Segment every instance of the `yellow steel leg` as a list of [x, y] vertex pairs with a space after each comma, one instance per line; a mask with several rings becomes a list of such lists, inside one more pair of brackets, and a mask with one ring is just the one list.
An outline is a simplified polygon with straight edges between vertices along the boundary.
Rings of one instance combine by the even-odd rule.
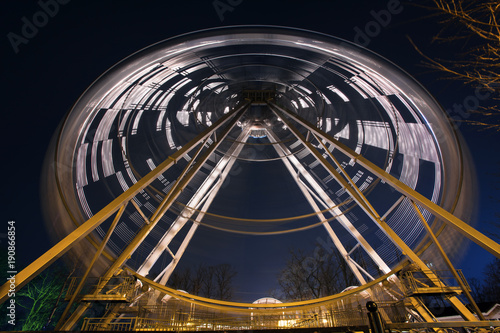
[[[153, 182], [160, 174], [162, 174], [204, 140], [211, 135], [239, 112], [246, 109], [250, 103], [245, 103], [244, 105], [224, 115], [210, 127], [198, 135], [191, 141], [169, 157], [163, 162], [133, 185], [92, 217], [29, 265], [15, 276], [16, 282], [16, 290], [18, 290], [65, 253], [75, 244], [88, 235], [108, 218], [116, 212], [124, 203], [129, 201], [143, 189]], [[8, 282], [0, 287], [0, 304], [4, 302], [8, 297], [10, 287], [10, 283]]]
[[421, 205], [447, 224], [461, 233], [500, 259], [500, 245], [494, 241], [459, 219], [452, 214], [414, 190], [385, 171], [374, 164], [339, 141], [335, 139], [306, 120], [295, 114], [271, 102], [270, 105], [281, 111], [301, 125], [334, 146], [345, 155], [353, 159], [362, 166], [375, 175], [389, 184], [401, 193], [405, 195]]

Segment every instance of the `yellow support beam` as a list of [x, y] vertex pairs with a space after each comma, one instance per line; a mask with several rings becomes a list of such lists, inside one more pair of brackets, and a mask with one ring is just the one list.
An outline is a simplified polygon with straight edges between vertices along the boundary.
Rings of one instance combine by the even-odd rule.
[[[20, 272], [15, 275], [15, 280], [16, 292], [20, 289], [56, 260], [66, 253], [75, 244], [84, 238], [116, 212], [124, 203], [129, 201], [143, 189], [151, 184], [156, 178], [167, 170], [203, 141], [217, 130], [237, 113], [248, 106], [249, 102], [230, 112], [224, 115], [210, 127], [198, 135], [191, 141], [169, 157], [119, 196], [72, 232]], [[7, 300], [10, 287], [9, 281], [0, 287], [0, 304]]]
[[272, 102], [269, 103], [277, 108], [289, 117], [310, 131], [334, 146], [337, 149], [347, 156], [353, 159], [359, 164], [372, 173], [395, 188], [398, 191], [419, 204], [432, 213], [438, 218], [442, 220], [449, 226], [453, 228], [500, 259], [500, 245], [458, 218], [399, 180], [388, 173], [361, 155], [357, 153], [347, 146], [326, 133], [298, 115], [287, 110], [279, 106]]
[[124, 203], [122, 207], [117, 212], [113, 221], [99, 247], [93, 258], [76, 289], [75, 289], [73, 294], [61, 316], [57, 325], [54, 330], [59, 330], [77, 297], [82, 289], [85, 282], [91, 270], [95, 263], [98, 259], [103, 251], [115, 228], [121, 217], [128, 203], [126, 204]]
[[247, 104], [242, 108], [240, 108], [235, 116], [220, 135], [219, 140], [213, 143], [188, 171], [186, 168], [180, 178], [163, 200], [151, 219], [149, 224], [145, 224], [123, 251], [120, 255], [104, 275], [103, 278], [104, 283], [97, 287], [97, 293], [103, 287], [107, 279], [112, 277], [115, 272], [123, 265], [147, 236], [152, 229], [154, 228], [161, 218], [181, 193], [184, 188], [198, 172], [211, 155], [217, 148], [222, 141], [229, 133], [246, 110], [249, 104]]
[[[385, 221], [381, 220], [379, 215], [364, 195], [353, 182], [349, 183], [350, 178], [347, 176], [347, 180], [341, 177], [340, 173], [336, 171], [335, 167], [329, 163], [322, 155], [310, 142], [306, 141], [304, 137], [289, 120], [284, 118], [282, 112], [285, 109], [279, 107], [274, 104], [270, 104], [274, 107], [274, 112], [284, 121], [290, 130], [328, 171], [336, 180], [349, 194], [373, 221], [378, 224], [400, 250], [407, 256], [440, 288], [445, 287], [444, 283], [431, 271], [426, 270], [427, 266], [420, 258], [392, 229]], [[459, 299], [451, 295], [448, 299], [464, 319], [471, 321], [477, 320], [474, 316], [462, 303]], [[316, 134], [312, 131], [313, 135]]]

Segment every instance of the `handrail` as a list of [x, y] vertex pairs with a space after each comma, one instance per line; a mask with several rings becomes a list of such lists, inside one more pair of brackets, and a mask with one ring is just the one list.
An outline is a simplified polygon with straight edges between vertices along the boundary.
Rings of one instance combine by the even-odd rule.
[[400, 271], [408, 262], [402, 262], [388, 273], [362, 286], [340, 293], [320, 298], [309, 300], [284, 303], [268, 304], [259, 304], [225, 301], [212, 299], [185, 293], [176, 290], [160, 284], [140, 275], [131, 269], [125, 268], [125, 270], [138, 279], [156, 289], [168, 295], [182, 300], [191, 303], [207, 307], [221, 310], [241, 312], [263, 312], [264, 309], [266, 313], [277, 312], [283, 312], [291, 309], [296, 310], [305, 310], [326, 304], [332, 301], [357, 294], [378, 284]]

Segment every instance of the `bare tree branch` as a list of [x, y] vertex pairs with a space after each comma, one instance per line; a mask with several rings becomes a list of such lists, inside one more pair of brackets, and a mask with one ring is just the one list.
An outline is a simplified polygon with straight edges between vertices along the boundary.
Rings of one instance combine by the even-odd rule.
[[344, 259], [332, 244], [332, 248], [324, 249], [317, 243], [317, 248], [311, 253], [305, 253], [300, 250], [291, 249], [289, 258], [284, 269], [280, 273], [278, 277], [278, 283], [282, 292], [275, 292], [277, 297], [286, 299], [286, 301], [311, 299], [339, 293], [347, 287], [358, 284], [357, 280]]
[[[454, 45], [454, 49], [462, 49], [461, 53], [451, 55], [449, 59], [439, 59], [425, 54], [409, 39], [417, 51], [425, 60], [425, 65], [429, 68], [446, 74], [446, 78], [460, 81], [475, 88], [479, 87], [489, 93], [491, 101], [499, 100], [500, 96], [500, 28], [497, 18], [500, 14], [500, 0], [432, 0], [433, 6], [426, 7], [436, 13], [443, 28], [433, 38], [433, 42], [437, 42], [447, 46]], [[491, 105], [468, 111], [475, 116], [470, 119], [461, 120], [485, 130], [500, 131], [500, 110], [496, 104]]]

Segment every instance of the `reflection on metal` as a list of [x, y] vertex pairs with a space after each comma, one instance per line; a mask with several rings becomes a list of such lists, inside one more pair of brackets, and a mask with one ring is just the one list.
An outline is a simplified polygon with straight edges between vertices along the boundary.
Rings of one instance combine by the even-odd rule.
[[[439, 106], [422, 88], [393, 65], [363, 49], [326, 36], [295, 30], [262, 27], [210, 31], [164, 42], [128, 60], [97, 81], [76, 104], [61, 130], [54, 156], [56, 168], [54, 185], [48, 187], [55, 192], [53, 217], [68, 220], [53, 230], [65, 230], [62, 240], [15, 277], [18, 289], [70, 249], [77, 252], [90, 243], [96, 250], [82, 279], [72, 279], [65, 299], [81, 303], [66, 321], [67, 310], [57, 328], [70, 331], [93, 302], [115, 303], [104, 318], [85, 318], [83, 330], [240, 330], [367, 325], [365, 302], [377, 301], [383, 321], [389, 325], [420, 321], [437, 331], [436, 320], [420, 297], [430, 294], [444, 296], [464, 319], [472, 323], [477, 319], [457, 296], [469, 294], [467, 282], [453, 266], [448, 251], [453, 254], [456, 244], [443, 244], [440, 239], [451, 227], [499, 257], [500, 246], [463, 221], [470, 201], [462, 189], [469, 187], [467, 161], [462, 160], [461, 149]], [[273, 304], [258, 304], [217, 301], [167, 288], [169, 277], [193, 244], [194, 235], [204, 229], [250, 235], [275, 235], [305, 230], [327, 235], [361, 285], [338, 294], [312, 300]], [[290, 189], [294, 189], [296, 203], [273, 207], [274, 218], [256, 218], [242, 213], [245, 202], [235, 202], [243, 190], [232, 184], [243, 184], [250, 192], [253, 180], [234, 171], [240, 161], [249, 169], [273, 161], [281, 163]], [[427, 267], [442, 264], [452, 272], [453, 281]], [[9, 288], [7, 283], [0, 288], [0, 299], [5, 302]], [[92, 267], [101, 276], [88, 278]], [[437, 246], [439, 255], [423, 250]], [[449, 171], [447, 163], [459, 166]], [[63, 172], [66, 164], [72, 172]]]

